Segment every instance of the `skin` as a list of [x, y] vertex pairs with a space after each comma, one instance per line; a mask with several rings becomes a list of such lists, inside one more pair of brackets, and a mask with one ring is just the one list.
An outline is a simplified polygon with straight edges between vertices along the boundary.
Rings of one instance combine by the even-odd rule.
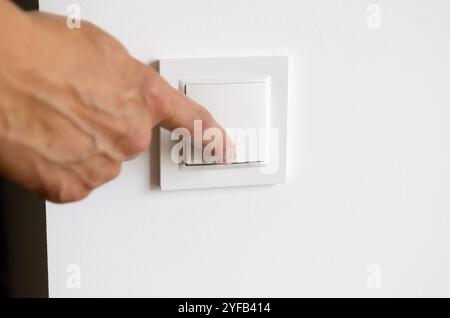
[[[60, 203], [82, 200], [94, 189], [118, 176], [122, 162], [136, 156], [148, 148], [151, 138], [152, 127], [159, 125], [170, 130], [180, 127], [188, 128], [193, 135], [193, 120], [203, 120], [203, 130], [212, 127], [220, 128], [227, 139], [223, 146], [231, 149], [232, 142], [223, 129], [205, 109], [168, 85], [153, 69], [141, 63], [129, 55], [125, 48], [110, 35], [90, 23], [82, 21], [80, 29], [69, 29], [66, 25], [66, 18], [43, 13], [25, 13], [8, 1], [0, 0], [0, 174], [47, 200]], [[234, 152], [224, 148], [224, 162], [230, 162]]]

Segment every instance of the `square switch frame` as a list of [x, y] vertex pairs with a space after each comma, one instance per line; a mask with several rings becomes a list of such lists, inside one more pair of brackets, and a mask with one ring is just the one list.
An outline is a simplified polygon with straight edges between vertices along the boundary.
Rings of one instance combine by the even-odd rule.
[[[171, 149], [177, 142], [171, 140], [171, 133], [164, 128], [160, 128], [160, 185], [162, 190], [173, 190], [207, 188], [258, 185], [284, 183], [286, 176], [286, 132], [287, 110], [288, 62], [287, 56], [261, 56], [259, 57], [236, 57], [173, 59], [166, 59], [160, 60], [160, 74], [170, 85], [184, 93], [186, 84], [203, 83], [246, 83], [267, 80], [270, 86], [269, 117], [270, 135], [268, 139], [270, 152], [270, 160], [261, 164], [250, 163], [246, 164], [212, 165], [189, 166], [173, 162], [171, 158]], [[215, 118], [220, 122], [221, 118]], [[203, 106], [208, 108], [208, 104]]]

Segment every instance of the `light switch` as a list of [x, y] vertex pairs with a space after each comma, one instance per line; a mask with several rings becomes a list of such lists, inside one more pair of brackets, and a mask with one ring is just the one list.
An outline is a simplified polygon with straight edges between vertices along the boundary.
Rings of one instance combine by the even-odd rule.
[[[270, 125], [270, 78], [260, 80], [225, 82], [189, 82], [185, 84], [185, 94], [200, 104], [205, 106], [218, 122], [227, 130], [235, 145], [236, 154], [234, 163], [238, 164], [245, 163], [259, 163], [264, 162], [268, 159], [266, 152], [267, 148], [265, 144], [266, 138], [265, 134]], [[195, 158], [202, 158], [201, 151], [194, 147], [192, 155], [185, 158], [186, 165], [211, 164], [211, 162], [203, 162], [194, 161]]]
[[288, 58], [284, 56], [260, 56], [253, 57], [162, 59], [159, 64], [160, 74], [173, 87], [179, 90], [206, 108], [229, 133], [234, 140], [236, 147], [236, 161], [231, 164], [216, 164], [208, 160], [201, 153], [197, 156], [185, 152], [187, 142], [192, 143], [191, 135], [186, 141], [181, 133], [183, 129], [171, 131], [160, 128], [160, 184], [162, 190], [172, 190], [241, 186], [284, 183], [286, 175], [286, 136], [288, 69]]

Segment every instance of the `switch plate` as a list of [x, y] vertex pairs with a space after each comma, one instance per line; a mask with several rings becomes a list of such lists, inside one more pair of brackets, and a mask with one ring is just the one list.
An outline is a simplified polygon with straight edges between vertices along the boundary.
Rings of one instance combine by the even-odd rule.
[[[173, 161], [172, 151], [180, 141], [172, 140], [170, 131], [160, 128], [160, 182], [162, 190], [172, 190], [285, 183], [286, 170], [286, 132], [287, 104], [288, 58], [283, 56], [269, 56], [265, 57], [203, 58], [181, 59], [165, 59], [160, 61], [160, 74], [169, 84], [183, 92], [209, 110], [219, 123], [226, 129], [238, 129], [238, 134], [243, 131], [250, 133], [235, 139], [237, 159], [235, 163], [226, 165], [218, 164], [207, 164], [203, 161], [192, 162], [192, 158], [186, 158], [181, 162]], [[251, 137], [256, 130], [258, 138]], [[250, 140], [257, 140], [256, 144]]]

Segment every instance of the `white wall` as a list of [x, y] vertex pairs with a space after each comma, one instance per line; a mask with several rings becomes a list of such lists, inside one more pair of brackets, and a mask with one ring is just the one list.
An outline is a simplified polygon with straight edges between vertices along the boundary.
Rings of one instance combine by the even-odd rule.
[[[76, 0], [81, 6], [83, 18], [92, 20], [119, 38], [134, 56], [147, 63], [164, 57], [232, 56], [285, 54], [290, 56], [290, 68], [287, 184], [276, 186], [169, 192], [158, 191], [157, 145], [134, 161], [126, 163], [119, 179], [94, 192], [86, 201], [65, 206], [47, 204], [49, 275], [50, 296], [57, 296], [351, 296], [450, 296], [450, 27], [450, 0], [347, 1], [213, 0], [100, 1]], [[366, 24], [368, 5], [373, 1], [381, 8], [381, 29], [369, 29]], [[68, 264], [78, 264], [81, 269], [81, 289], [66, 288]], [[381, 270], [381, 289], [367, 288], [368, 264], [377, 264]], [[41, 9], [64, 14], [70, 1], [40, 0]]]

